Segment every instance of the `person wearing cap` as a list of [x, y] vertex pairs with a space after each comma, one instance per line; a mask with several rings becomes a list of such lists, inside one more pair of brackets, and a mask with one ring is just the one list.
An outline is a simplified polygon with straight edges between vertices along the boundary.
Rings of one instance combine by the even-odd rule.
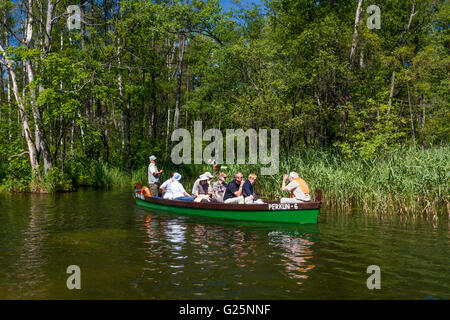
[[175, 173], [173, 177], [172, 178], [172, 182], [167, 185], [167, 191], [164, 198], [166, 199], [170, 199], [182, 201], [193, 201], [195, 197], [188, 194], [185, 190], [183, 186], [179, 181], [181, 180], [181, 176], [179, 173]]
[[[309, 190], [308, 186], [304, 180], [300, 178], [296, 172], [292, 172], [288, 175], [284, 175], [283, 180], [282, 187], [282, 191], [288, 191], [292, 194], [290, 198], [281, 198], [280, 203], [296, 203], [309, 202], [311, 199], [309, 194]], [[286, 180], [289, 179], [290, 183], [286, 186]]]
[[156, 157], [153, 155], [149, 157], [150, 163], [148, 169], [148, 178], [149, 188], [153, 197], [158, 195], [158, 190], [160, 182], [160, 177], [163, 172], [163, 170], [158, 170], [156, 166]]
[[225, 191], [224, 198], [224, 203], [229, 204], [244, 204], [244, 198], [242, 194], [243, 184], [242, 180], [243, 176], [241, 172], [237, 172], [235, 175], [233, 180], [228, 183], [228, 185]]
[[223, 198], [228, 184], [225, 182], [225, 178], [228, 176], [223, 172], [222, 172], [219, 174], [218, 181], [214, 183], [213, 188], [213, 199], [216, 199], [217, 202], [222, 202], [224, 201]]
[[[200, 176], [200, 177], [205, 176], [207, 177], [208, 186], [209, 188], [209, 182], [213, 177], [213, 176], [210, 172], [206, 172], [201, 175]], [[196, 194], [195, 193], [198, 188], [198, 185], [200, 181], [200, 178], [198, 178], [194, 183], [192, 190], [192, 194]]]
[[253, 190], [253, 186], [257, 179], [257, 175], [253, 173], [249, 175], [247, 180], [246, 181], [243, 186], [243, 192], [244, 200], [245, 204], [263, 204], [264, 202], [257, 196]]

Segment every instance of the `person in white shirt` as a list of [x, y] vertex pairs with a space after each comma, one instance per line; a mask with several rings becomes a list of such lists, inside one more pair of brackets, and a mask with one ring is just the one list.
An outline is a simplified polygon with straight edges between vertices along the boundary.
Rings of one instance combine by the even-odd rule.
[[[284, 175], [283, 180], [281, 191], [288, 191], [292, 194], [290, 198], [281, 198], [279, 203], [299, 203], [308, 202], [311, 200], [309, 192], [309, 188], [304, 180], [299, 177], [298, 173], [292, 172], [288, 175]], [[290, 183], [286, 186], [286, 180], [289, 179]]]
[[164, 184], [161, 184], [160, 188], [162, 191], [162, 196], [164, 199], [164, 196], [167, 192], [167, 188], [168, 184], [172, 182], [173, 181], [172, 179], [175, 173], [176, 172], [172, 172], [169, 179], [168, 179], [164, 182], [162, 183]]
[[181, 183], [178, 181], [181, 180], [181, 176], [179, 173], [175, 173], [173, 177], [172, 178], [172, 182], [170, 182], [167, 186], [167, 191], [165, 196], [164, 199], [169, 199], [170, 197], [174, 200], [187, 201], [193, 201], [195, 197], [188, 194], [185, 190]]
[[156, 166], [156, 157], [153, 155], [149, 157], [150, 163], [148, 169], [148, 178], [149, 188], [152, 196], [158, 196], [158, 187], [160, 183], [160, 177], [163, 172], [163, 170], [158, 170]]

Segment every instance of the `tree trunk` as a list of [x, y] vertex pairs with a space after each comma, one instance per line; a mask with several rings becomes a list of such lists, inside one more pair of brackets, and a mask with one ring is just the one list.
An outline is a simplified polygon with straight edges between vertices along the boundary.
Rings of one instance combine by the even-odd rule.
[[358, 41], [358, 30], [361, 18], [362, 8], [363, 4], [363, 0], [359, 0], [355, 18], [354, 31], [352, 45], [350, 55], [350, 70], [352, 71], [354, 67], [354, 63], [356, 51], [356, 49]]
[[179, 125], [180, 111], [181, 89], [182, 82], [183, 68], [183, 63], [185, 47], [185, 35], [180, 33], [178, 35], [178, 43], [179, 49], [178, 60], [178, 64], [177, 68], [178, 70], [177, 85], [176, 102], [174, 116], [174, 129], [178, 129]]
[[30, 163], [32, 171], [32, 175], [37, 179], [37, 182], [41, 182], [41, 177], [38, 160], [37, 149], [32, 137], [29, 125], [29, 117], [27, 112], [24, 106], [23, 101], [20, 95], [17, 83], [17, 79], [14, 71], [12, 67], [13, 63], [7, 56], [3, 48], [0, 43], [0, 52], [4, 57], [11, 81], [13, 94], [14, 94], [22, 121], [22, 127], [27, 144], [29, 156]]
[[118, 68], [118, 77], [117, 82], [118, 80], [119, 97], [119, 101], [121, 112], [120, 116], [121, 128], [121, 140], [122, 150], [125, 150], [125, 126], [123, 104], [124, 104], [123, 83], [121, 69], [121, 53], [120, 42], [120, 38], [118, 38], [117, 42], [117, 46]]
[[[350, 56], [349, 61], [350, 59], [350, 69], [347, 73], [346, 87], [344, 100], [346, 106], [350, 98], [350, 82], [351, 74], [354, 68], [354, 64], [356, 51], [358, 40], [358, 31], [361, 18], [363, 0], [359, 0], [355, 16], [354, 31], [351, 49]], [[344, 134], [346, 126], [346, 121], [348, 116], [346, 110], [341, 112], [340, 117], [339, 131]]]
[[80, 18], [81, 18], [80, 24], [81, 30], [81, 46], [82, 50], [85, 50], [86, 44], [85, 46], [86, 31], [86, 27], [84, 22], [85, 20], [85, 14], [86, 10], [85, 8], [86, 0], [80, 0], [80, 8], [81, 14]]
[[[52, 161], [50, 153], [48, 148], [46, 138], [44, 133], [42, 129], [43, 127], [43, 123], [41, 115], [36, 103], [36, 94], [34, 88], [30, 87], [30, 103], [31, 103], [35, 126], [35, 137], [36, 145], [40, 153], [42, 154], [44, 162], [44, 171], [46, 175], [52, 166]], [[28, 59], [24, 61], [25, 65], [29, 84], [34, 81], [34, 77], [32, 68], [31, 63]]]
[[[126, 146], [126, 169], [127, 173], [130, 173], [131, 169], [130, 148], [131, 141], [130, 130], [130, 121], [131, 99], [130, 94], [129, 92], [127, 99], [126, 116], [125, 120]], [[129, 86], [131, 86], [131, 79], [132, 81], [131, 74], [131, 70], [128, 70], [129, 82]]]
[[[397, 61], [394, 62], [394, 67], [393, 72], [391, 78], [391, 82], [389, 98], [388, 104], [389, 106], [387, 112], [387, 121], [389, 118], [390, 112], [391, 110], [395, 87], [395, 80], [397, 68]], [[399, 47], [403, 45], [405, 38], [405, 37], [411, 26], [412, 20], [415, 14], [416, 14], [415, 9], [415, 0], [413, 0], [413, 2], [412, 6], [408, 23], [399, 40], [398, 45]]]
[[46, 20], [45, 35], [44, 40], [45, 38], [44, 45], [44, 49], [46, 54], [50, 51], [51, 47], [51, 35], [53, 23], [53, 13], [55, 6], [52, 1], [53, 0], [48, 0], [47, 5], [47, 15]]
[[[171, 67], [174, 56], [175, 47], [175, 43], [174, 42], [172, 47], [169, 39], [167, 39], [166, 42], [168, 47], [170, 48], [166, 57], [166, 63], [168, 71], [168, 82], [170, 82], [173, 77], [171, 74]], [[169, 140], [170, 128], [170, 118], [171, 120], [170, 113], [170, 93], [168, 93], [167, 96], [167, 120], [166, 133], [165, 150], [167, 155], [168, 149]]]
[[[38, 152], [42, 153], [44, 161], [44, 171], [46, 175], [48, 171], [52, 166], [52, 162], [51, 157], [43, 130], [43, 123], [36, 101], [37, 97], [36, 96], [35, 88], [30, 87], [30, 103], [31, 103], [35, 126], [35, 135], [36, 145]], [[25, 43], [28, 48], [31, 48], [31, 42], [33, 34], [33, 0], [28, 0], [27, 11], [27, 17], [26, 36]], [[46, 41], [48, 41], [50, 47], [51, 40], [50, 36], [52, 23], [53, 5], [51, 0], [47, 3], [50, 7], [48, 9], [47, 16], [46, 31]], [[34, 75], [31, 62], [28, 58], [23, 61], [25, 67], [28, 83], [34, 83]]]
[[414, 123], [413, 118], [414, 120], [412, 109], [411, 99], [410, 92], [409, 84], [407, 84], [408, 101], [410, 114], [410, 119], [411, 131], [411, 135], [413, 142], [414, 146], [416, 146], [415, 136]]

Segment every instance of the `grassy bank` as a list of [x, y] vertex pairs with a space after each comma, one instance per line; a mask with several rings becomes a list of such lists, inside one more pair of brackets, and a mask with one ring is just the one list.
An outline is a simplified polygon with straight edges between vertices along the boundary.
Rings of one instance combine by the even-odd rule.
[[[225, 165], [222, 171], [227, 172], [230, 181], [235, 171], [241, 171], [246, 176], [251, 173], [256, 173], [259, 177], [255, 190], [264, 199], [278, 199], [289, 194], [281, 192], [280, 188], [283, 174], [296, 170], [308, 183], [311, 190], [323, 189], [325, 205], [347, 210], [357, 207], [361, 208], [366, 212], [392, 213], [421, 212], [435, 214], [440, 211], [449, 212], [450, 146], [426, 149], [403, 148], [376, 156], [370, 159], [346, 158], [336, 152], [330, 151], [303, 150], [295, 154], [280, 157], [279, 173], [271, 176], [260, 176], [261, 165]], [[90, 186], [103, 189], [122, 187], [131, 188], [135, 182], [147, 183], [147, 164], [129, 174], [117, 168], [111, 167], [100, 161], [92, 161], [88, 163], [74, 161], [67, 164], [64, 176], [55, 170], [42, 183], [49, 192], [73, 190], [81, 186]], [[165, 170], [163, 179], [166, 179], [171, 171], [179, 171], [183, 176], [183, 183], [189, 193], [193, 183], [200, 173], [213, 170], [210, 165], [191, 165], [176, 167], [169, 162], [157, 166]], [[25, 181], [18, 183], [2, 182], [2, 190], [19, 191], [33, 191], [33, 181]]]

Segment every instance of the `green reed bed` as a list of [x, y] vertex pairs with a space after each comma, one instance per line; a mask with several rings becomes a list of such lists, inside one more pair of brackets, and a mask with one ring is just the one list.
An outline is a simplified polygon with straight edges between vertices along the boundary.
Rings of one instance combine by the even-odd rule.
[[241, 170], [245, 176], [252, 172], [256, 173], [260, 177], [255, 187], [257, 192], [264, 198], [271, 199], [278, 199], [283, 196], [288, 196], [288, 192], [281, 192], [281, 183], [283, 175], [296, 170], [302, 178], [306, 180], [313, 194], [317, 188], [323, 189], [323, 201], [325, 205], [349, 210], [357, 206], [367, 212], [387, 212], [391, 213], [418, 212], [436, 213], [441, 210], [449, 212], [449, 187], [450, 147], [426, 149], [402, 148], [381, 154], [370, 159], [355, 158], [347, 158], [333, 151], [326, 151], [304, 150], [286, 157], [280, 157], [279, 173], [271, 176], [260, 176], [261, 165], [228, 165], [224, 171], [230, 174]]

